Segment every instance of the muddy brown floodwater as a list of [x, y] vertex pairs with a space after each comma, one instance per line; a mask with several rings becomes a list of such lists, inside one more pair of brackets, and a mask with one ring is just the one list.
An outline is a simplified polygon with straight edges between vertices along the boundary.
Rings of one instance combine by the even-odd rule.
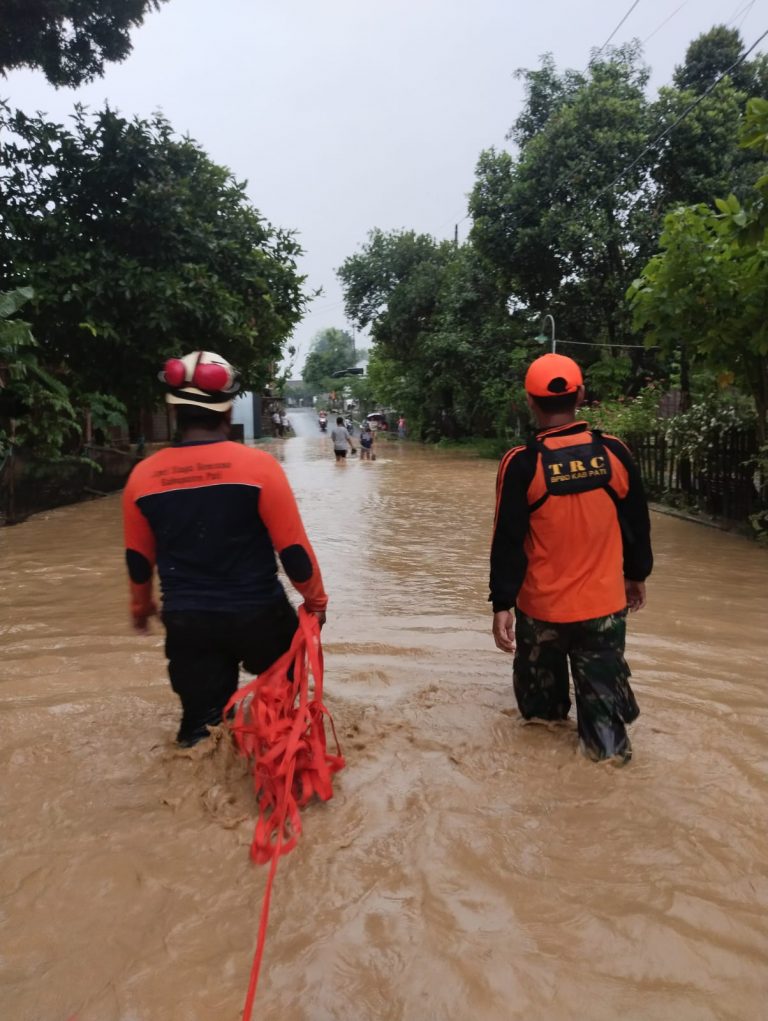
[[[310, 414], [293, 414], [298, 436], [269, 446], [285, 462], [325, 575], [332, 603], [325, 633], [328, 699], [349, 761], [330, 803], [307, 808], [300, 846], [279, 865], [256, 1017], [296, 1021], [752, 1021], [768, 1018], [768, 666], [768, 555], [745, 540], [665, 516], [653, 517], [657, 565], [646, 610], [632, 619], [629, 656], [642, 715], [632, 732], [636, 759], [624, 770], [591, 764], [578, 756], [575, 731], [522, 726], [515, 711], [510, 660], [492, 647], [486, 592], [495, 464], [382, 442], [377, 463], [336, 465]], [[167, 683], [159, 629], [144, 639], [128, 630], [118, 496], [47, 513], [1, 533], [0, 699], [2, 786], [0, 1018], [9, 1021], [237, 1021], [243, 1003], [266, 871], [247, 859], [255, 807], [242, 770], [223, 741], [183, 753], [172, 748], [178, 708]]]

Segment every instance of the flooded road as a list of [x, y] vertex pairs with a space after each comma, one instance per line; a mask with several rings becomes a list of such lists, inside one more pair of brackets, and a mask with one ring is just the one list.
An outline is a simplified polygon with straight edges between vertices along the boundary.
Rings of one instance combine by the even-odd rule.
[[[590, 763], [578, 756], [575, 726], [553, 732], [521, 724], [515, 709], [510, 659], [493, 648], [486, 596], [495, 465], [382, 440], [375, 463], [336, 464], [310, 413], [292, 412], [298, 436], [269, 442], [293, 482], [331, 597], [325, 640], [327, 697], [348, 760], [331, 802], [305, 809], [303, 839], [278, 870], [256, 1017], [301, 1021], [765, 1021], [768, 1005], [768, 554], [745, 540], [669, 517], [653, 516], [656, 570], [649, 583], [649, 607], [631, 620], [628, 657], [642, 714], [632, 731], [635, 759], [623, 771]], [[0, 632], [1, 819], [0, 1018], [24, 1021], [237, 1021], [246, 988], [266, 871], [247, 860], [255, 810], [247, 781], [222, 741], [181, 753], [172, 747], [179, 710], [167, 682], [159, 625], [149, 637], [135, 636], [128, 627], [118, 496], [48, 513], [0, 533], [3, 580]]]

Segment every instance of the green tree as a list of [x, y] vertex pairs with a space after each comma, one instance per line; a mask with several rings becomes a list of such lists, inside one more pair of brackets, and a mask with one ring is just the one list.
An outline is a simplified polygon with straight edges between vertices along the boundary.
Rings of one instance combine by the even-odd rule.
[[12, 448], [25, 448], [38, 456], [53, 459], [58, 458], [66, 446], [80, 432], [75, 410], [72, 405], [67, 388], [40, 365], [38, 359], [38, 346], [27, 322], [15, 316], [33, 297], [32, 288], [24, 287], [0, 294], [0, 459], [4, 460]]
[[412, 424], [422, 421], [431, 400], [440, 401], [440, 368], [434, 361], [430, 370], [428, 363], [435, 354], [428, 344], [430, 330], [433, 326], [444, 271], [452, 257], [453, 247], [447, 242], [440, 244], [428, 235], [419, 235], [411, 231], [386, 233], [377, 229], [370, 232], [367, 244], [359, 252], [345, 260], [338, 272], [344, 290], [346, 316], [361, 328], [370, 326], [374, 349], [368, 369], [374, 391], [381, 402], [405, 411]]
[[338, 273], [344, 286], [348, 316], [361, 325], [370, 325], [374, 345], [369, 367], [370, 388], [380, 402], [404, 411], [416, 432], [429, 439], [470, 434], [491, 435], [503, 432], [509, 417], [511, 391], [520, 369], [514, 358], [519, 348], [520, 324], [507, 313], [507, 291], [493, 270], [469, 243], [459, 247], [411, 232], [373, 232], [363, 250], [346, 260]]
[[[738, 145], [739, 121], [748, 96], [724, 80], [714, 92], [705, 98], [676, 126], [659, 153], [652, 171], [653, 178], [658, 187], [656, 203], [658, 209], [664, 211], [678, 204], [693, 204], [710, 201], [713, 195], [733, 192], [744, 198], [752, 187], [761, 159], [759, 155], [741, 150]], [[653, 109], [654, 116], [658, 118], [659, 133], [676, 122], [696, 98], [694, 91], [661, 88]]]
[[[743, 41], [738, 30], [720, 24], [692, 41], [687, 50], [684, 63], [676, 68], [673, 79], [675, 85], [679, 90], [702, 94], [722, 74], [727, 71], [737, 62], [743, 51]], [[760, 57], [752, 61], [744, 61], [730, 72], [730, 79], [736, 89], [750, 93], [760, 88], [760, 81], [764, 72], [764, 58]]]
[[542, 351], [531, 343], [543, 313], [554, 315], [560, 347], [586, 365], [591, 393], [602, 398], [640, 392], [649, 379], [688, 377], [688, 361], [674, 345], [662, 344], [658, 354], [641, 348], [643, 320], [634, 318], [626, 300], [627, 289], [656, 249], [664, 212], [673, 204], [696, 202], [723, 187], [744, 193], [765, 153], [738, 151], [736, 135], [749, 81], [761, 95], [767, 78], [765, 57], [746, 62], [681, 121], [660, 147], [647, 144], [673, 123], [742, 52], [740, 36], [727, 32], [713, 32], [692, 44], [674, 88], [665, 89], [652, 107], [646, 95], [648, 74], [637, 43], [599, 53], [586, 72], [558, 71], [548, 55], [536, 70], [519, 70], [526, 89], [526, 102], [510, 131], [511, 151], [488, 150], [480, 155], [470, 205], [473, 224], [468, 244], [456, 246], [410, 231], [372, 231], [361, 251], [345, 260], [340, 270], [348, 317], [362, 327], [370, 325], [374, 344], [370, 367], [370, 387], [380, 401], [402, 408], [424, 436], [501, 433], [515, 429], [523, 407], [521, 381], [527, 362]]
[[141, 24], [147, 11], [158, 9], [162, 0], [3, 0], [0, 18], [0, 73], [24, 66], [41, 69], [53, 85], [74, 87], [103, 74], [105, 62], [123, 61], [131, 51], [130, 30]]
[[470, 203], [473, 225], [470, 238], [519, 302], [537, 317], [547, 311], [555, 316], [561, 336], [570, 340], [618, 347], [635, 339], [622, 295], [652, 249], [653, 233], [649, 158], [641, 161], [617, 181], [617, 177], [645, 147], [651, 125], [645, 91], [648, 75], [637, 46], [625, 46], [594, 60], [583, 77], [570, 71], [556, 79], [548, 59], [539, 71], [523, 72], [527, 94], [526, 108], [509, 135], [518, 145], [517, 155], [491, 150], [481, 154]]
[[456, 438], [466, 435], [485, 436], [503, 435], [520, 410], [520, 393], [515, 391], [531, 358], [532, 338], [525, 339], [529, 324], [526, 319], [508, 312], [506, 289], [471, 243], [453, 250], [443, 272], [431, 327], [425, 337], [422, 365], [423, 390], [427, 396], [425, 421], [432, 430]]
[[[702, 205], [677, 209], [666, 217], [660, 253], [652, 258], [628, 291], [637, 327], [647, 329], [648, 342], [658, 344], [670, 352], [682, 346], [694, 360], [734, 381], [755, 399], [759, 439], [764, 443], [768, 432], [768, 323], [765, 312], [768, 307], [768, 175], [758, 180], [753, 198], [743, 205], [734, 195], [716, 201], [715, 208]], [[751, 99], [742, 139], [744, 147], [768, 153], [768, 100]]]
[[541, 58], [541, 66], [537, 69], [518, 68], [514, 77], [525, 82], [526, 102], [508, 135], [521, 149], [544, 128], [549, 120], [556, 112], [586, 82], [582, 73], [566, 70], [562, 75], [558, 73], [553, 57], [548, 53]]
[[452, 248], [448, 242], [439, 244], [430, 236], [408, 231], [386, 233], [374, 228], [369, 234], [368, 240], [361, 252], [347, 258], [338, 271], [345, 295], [345, 310], [348, 318], [361, 329], [371, 325], [374, 341], [387, 345], [391, 352], [407, 358], [414, 338], [433, 312], [441, 273], [449, 258]]
[[247, 200], [244, 184], [235, 181], [227, 169], [212, 162], [192, 139], [176, 137], [164, 118], [126, 120], [108, 108], [92, 116], [77, 108], [70, 128], [6, 109], [0, 110], [0, 134], [5, 136], [0, 155], [0, 286], [10, 288], [29, 282], [36, 292], [28, 317], [39, 344], [41, 361], [65, 378], [73, 393], [113, 394], [133, 411], [158, 400], [157, 373], [165, 358], [199, 346], [218, 351], [241, 369], [246, 386], [260, 389], [270, 377], [284, 341], [301, 316], [307, 299], [295, 263], [300, 250], [292, 234], [270, 226]]
[[691, 42], [684, 64], [676, 69], [673, 87], [662, 87], [652, 109], [652, 115], [657, 124], [657, 133], [676, 124], [658, 153], [652, 176], [658, 187], [656, 202], [658, 208], [665, 211], [674, 205], [709, 202], [712, 196], [732, 192], [743, 198], [749, 193], [762, 161], [762, 154], [741, 149], [738, 144], [739, 122], [749, 95], [768, 97], [765, 56], [742, 62], [706, 97], [701, 96], [737, 60], [744, 49], [739, 31], [718, 26]]
[[355, 356], [354, 338], [346, 331], [335, 328], [329, 328], [319, 332], [313, 339], [310, 352], [306, 360], [302, 375], [306, 385], [324, 389], [334, 373], [354, 366]]

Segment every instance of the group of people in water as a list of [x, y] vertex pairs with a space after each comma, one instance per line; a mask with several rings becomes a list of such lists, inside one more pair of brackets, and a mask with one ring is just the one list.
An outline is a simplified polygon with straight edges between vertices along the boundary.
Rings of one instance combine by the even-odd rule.
[[[349, 417], [337, 416], [335, 425], [331, 430], [330, 437], [333, 444], [335, 459], [337, 463], [345, 462], [348, 454], [354, 456], [358, 454], [358, 449], [354, 443], [354, 424]], [[376, 455], [374, 451], [375, 439], [378, 429], [367, 419], [360, 425], [359, 451], [361, 460], [376, 461]], [[328, 421], [326, 412], [322, 409], [318, 414], [318, 424], [322, 432], [326, 432]], [[404, 430], [399, 435], [404, 437]]]
[[290, 434], [292, 426], [289, 419], [284, 409], [279, 407], [275, 407], [271, 415], [272, 435], [275, 437], [283, 437]]
[[[331, 438], [333, 445], [336, 462], [343, 463], [346, 459], [348, 451], [353, 457], [358, 452], [353, 440], [353, 424], [339, 416], [336, 420], [336, 425], [331, 431]], [[366, 421], [362, 424], [360, 435], [360, 460], [375, 460], [376, 456], [374, 452], [375, 434], [370, 422]]]
[[[592, 428], [575, 414], [586, 396], [581, 369], [572, 359], [552, 353], [535, 360], [528, 368], [524, 384], [535, 429], [527, 441], [507, 451], [499, 466], [490, 565], [491, 630], [498, 649], [513, 656], [512, 682], [521, 718], [550, 725], [566, 721], [571, 709], [570, 680], [574, 687], [579, 744], [588, 758], [623, 765], [633, 757], [627, 727], [639, 714], [624, 653], [627, 612], [646, 606], [645, 582], [653, 566], [648, 508], [638, 467], [623, 441]], [[229, 441], [233, 400], [240, 387], [236, 369], [214, 352], [199, 351], [168, 360], [161, 374], [181, 440], [137, 463], [122, 495], [133, 626], [142, 632], [158, 610], [152, 581], [156, 568], [160, 575], [169, 677], [182, 707], [177, 743], [187, 747], [207, 738], [237, 686], [239, 666], [257, 675], [289, 649], [298, 621], [277, 574], [277, 557], [308, 611], [324, 624], [328, 597], [292, 491], [281, 465], [269, 452]], [[357, 448], [342, 415], [330, 434], [338, 463]], [[360, 439], [361, 455], [373, 459], [374, 428], [366, 421]]]

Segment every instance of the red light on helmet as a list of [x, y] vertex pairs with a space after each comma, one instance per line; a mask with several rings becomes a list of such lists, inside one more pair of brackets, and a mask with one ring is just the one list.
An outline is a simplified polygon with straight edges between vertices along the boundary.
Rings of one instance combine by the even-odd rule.
[[186, 369], [182, 361], [177, 358], [171, 358], [166, 361], [163, 372], [163, 376], [167, 384], [173, 387], [178, 387], [182, 386], [186, 378]]
[[[195, 387], [207, 395], [224, 394], [234, 394], [239, 389], [234, 369], [218, 356], [200, 350], [182, 358], [170, 358], [166, 361], [163, 369], [159, 374], [159, 378], [172, 390], [188, 390]], [[203, 361], [203, 357], [220, 360]]]
[[193, 384], [203, 390], [210, 391], [221, 391], [226, 389], [230, 383], [230, 372], [225, 366], [213, 363], [200, 363], [196, 366], [193, 378]]

